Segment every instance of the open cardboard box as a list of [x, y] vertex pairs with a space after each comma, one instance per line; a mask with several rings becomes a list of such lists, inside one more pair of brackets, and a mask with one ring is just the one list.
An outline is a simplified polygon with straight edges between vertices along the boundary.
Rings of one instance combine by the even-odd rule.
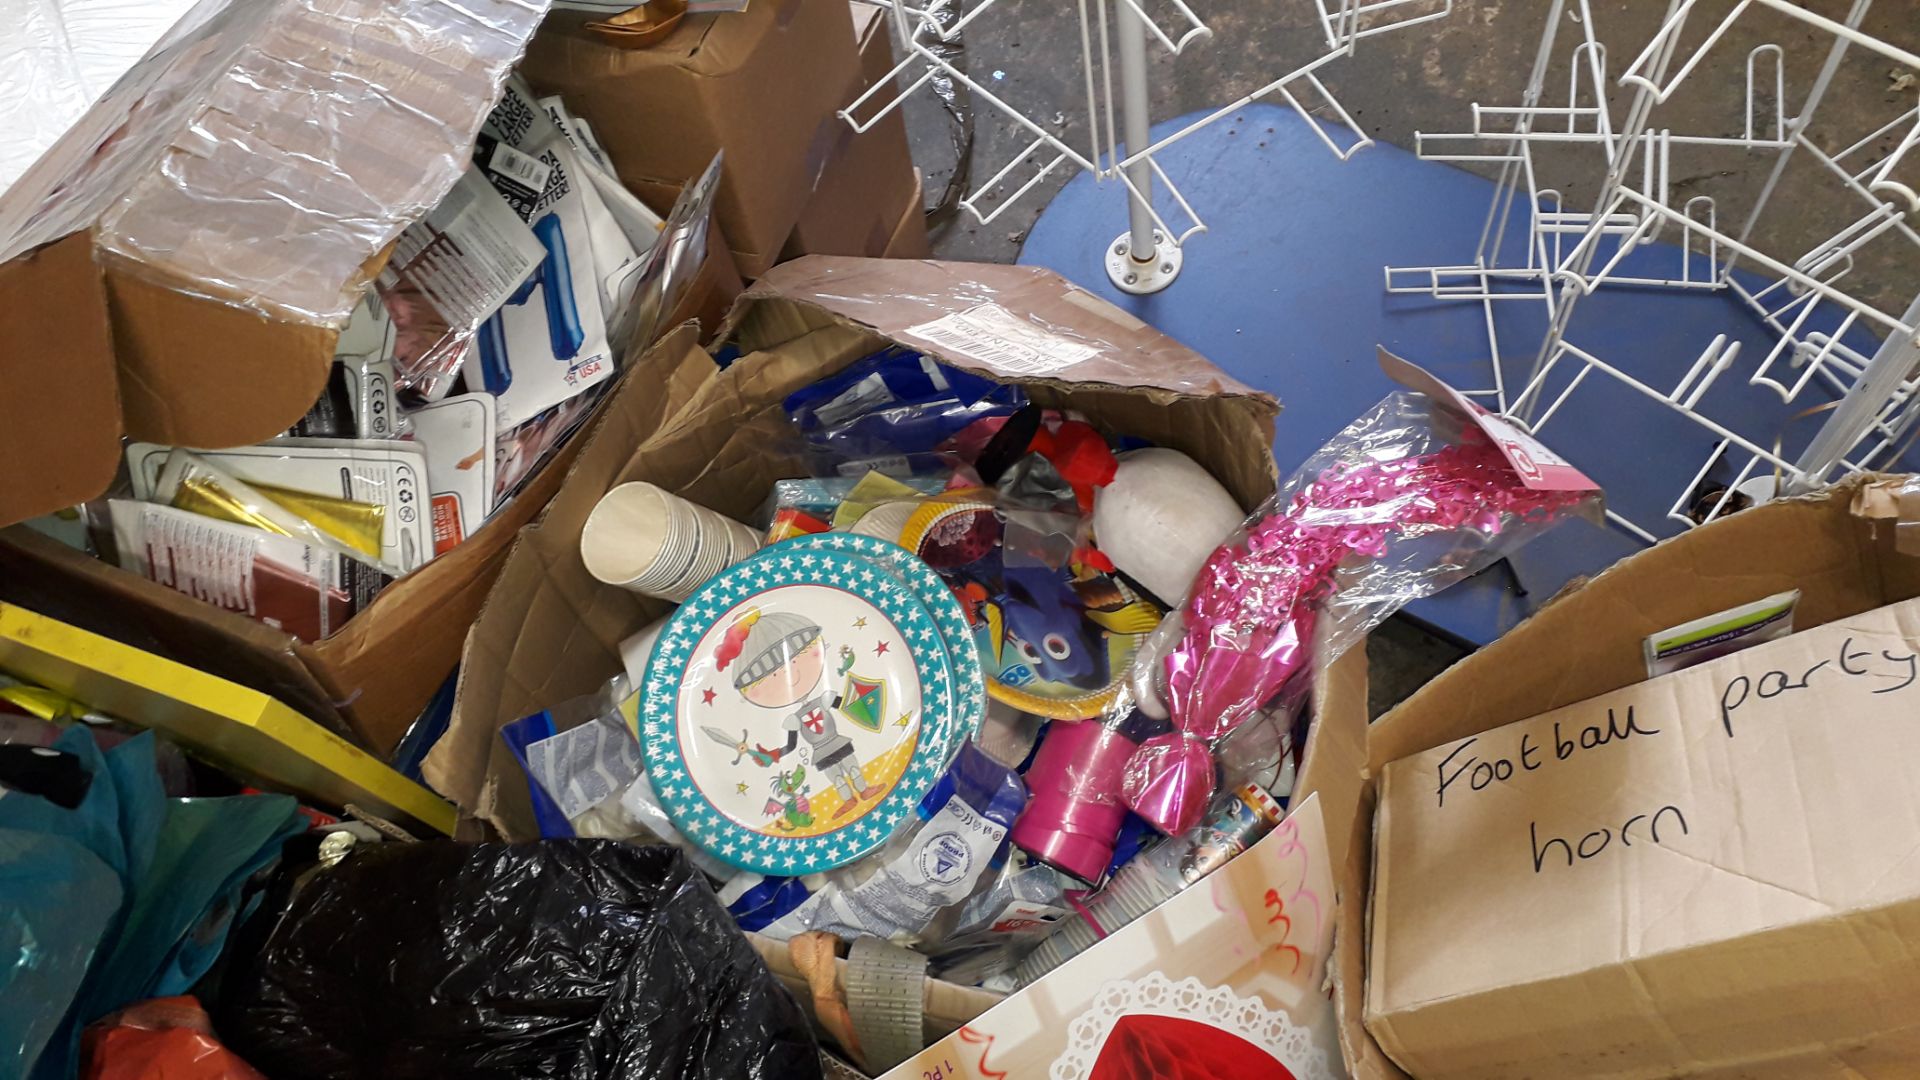
[[93, 496], [109, 485], [118, 462], [120, 435], [167, 444], [225, 447], [256, 442], [284, 431], [314, 403], [328, 376], [337, 334], [394, 237], [444, 195], [464, 168], [475, 133], [543, 15], [540, 7], [492, 0], [462, 10], [421, 0], [206, 0], [191, 11], [0, 199], [0, 282], [5, 338], [0, 347], [0, 431], [7, 432], [0, 522], [18, 521]]
[[[467, 642], [452, 723], [426, 759], [425, 775], [432, 785], [511, 840], [536, 836], [523, 772], [497, 734], [503, 724], [597, 689], [622, 670], [618, 642], [670, 610], [670, 604], [599, 583], [587, 573], [577, 550], [582, 523], [602, 495], [620, 482], [646, 480], [743, 521], [756, 513], [777, 478], [808, 475], [780, 404], [789, 393], [897, 341], [954, 365], [1025, 384], [1034, 400], [1079, 410], [1105, 430], [1128, 433], [1195, 455], [1249, 509], [1271, 492], [1275, 479], [1270, 447], [1275, 401], [1231, 379], [1204, 359], [1119, 309], [1044, 270], [1000, 265], [810, 256], [778, 267], [742, 295], [721, 337], [740, 348], [740, 358], [708, 379], [691, 401], [652, 430], [604, 425], [586, 443], [565, 485], [538, 523], [521, 534]], [[689, 339], [675, 339], [671, 348], [656, 348], [640, 366], [664, 371], [712, 366]]]
[[[766, 452], [781, 443], [783, 396], [895, 340], [955, 365], [1023, 382], [1037, 399], [1081, 410], [1103, 426], [1181, 448], [1208, 465], [1248, 510], [1270, 493], [1275, 479], [1269, 448], [1275, 405], [1156, 331], [1047, 271], [1005, 266], [811, 257], [778, 267], [742, 296], [729, 325], [744, 355], [726, 370], [711, 374], [683, 408], [650, 432], [609, 421], [593, 435], [543, 519], [522, 533], [467, 642], [454, 719], [424, 766], [428, 781], [493, 830], [513, 840], [535, 837], [525, 775], [497, 734], [503, 725], [537, 710], [597, 690], [621, 669], [619, 641], [669, 610], [669, 605], [601, 584], [586, 573], [577, 551], [580, 528], [601, 494], [620, 483], [643, 478], [737, 517], [752, 513], [772, 482], [797, 464]], [[1364, 650], [1356, 648], [1323, 674], [1314, 690], [1315, 723], [1298, 781], [1298, 797], [1319, 792], [1334, 865], [1345, 865], [1365, 756], [1367, 676]], [[925, 1018], [929, 1042], [970, 1019], [996, 1000], [989, 993], [928, 981]], [[655, 349], [647, 363], [663, 370], [711, 371], [691, 340], [673, 337]], [[783, 946], [761, 941], [763, 955], [804, 1001], [809, 997]], [[1026, 330], [1020, 338], [1006, 334], [1009, 322]]]
[[[1340, 885], [1334, 978], [1343, 1049], [1352, 1074], [1364, 1080], [1404, 1077], [1362, 1023], [1367, 987], [1369, 886], [1374, 875], [1375, 780], [1385, 764], [1646, 680], [1641, 641], [1646, 635], [1777, 592], [1801, 589], [1794, 626], [1805, 630], [1920, 595], [1920, 559], [1900, 552], [1895, 541], [1910, 508], [1870, 478], [1855, 478], [1821, 494], [1775, 501], [1688, 532], [1633, 556], [1561, 596], [1506, 636], [1447, 670], [1372, 726], [1367, 743], [1367, 769]], [[1910, 1006], [1920, 973], [1900, 935], [1920, 897], [1862, 910], [1846, 910], [1767, 933], [1718, 940], [1711, 913], [1696, 913], [1697, 944], [1661, 955], [1658, 965], [1630, 964], [1611, 992], [1585, 994], [1581, 1012], [1595, 1025], [1576, 1039], [1560, 1041], [1538, 1030], [1511, 1036], [1510, 1046], [1525, 1047], [1526, 1075], [1595, 1075], [1592, 1051], [1612, 1037], [1683, 1052], [1684, 1061], [1649, 1067], [1642, 1053], [1604, 1076], [1910, 1077], [1920, 1056], [1920, 1032]], [[1488, 1036], [1526, 1023], [1521, 1016], [1485, 1016]], [[1722, 1000], [1718, 1009], [1660, 1008], [1651, 1001]], [[1489, 1060], [1461, 1065], [1471, 1075], [1511, 1075]], [[1813, 965], [1794, 962], [1810, 947], [1827, 959]], [[1841, 722], [1811, 710], [1806, 723]], [[1807, 767], [1830, 768], [1837, 764], [1820, 757]], [[1485, 946], [1496, 958], [1503, 943], [1491, 939]], [[1761, 1014], [1743, 992], [1767, 1002]], [[1858, 965], [1832, 959], [1858, 955]], [[1551, 1064], [1564, 1048], [1563, 1068]]]
[[[206, 448], [254, 443], [281, 433], [310, 408], [330, 370], [337, 333], [393, 238], [443, 196], [466, 165], [474, 137], [544, 13], [541, 8], [490, 0], [459, 10], [421, 0], [268, 0], [239, 6], [207, 0], [161, 42], [0, 200], [0, 237], [13, 260], [0, 265], [0, 462], [0, 525], [94, 498], [109, 486], [121, 461], [120, 436]], [[0, 539], [0, 596], [268, 693], [381, 754], [390, 752], [448, 674], [511, 539], [555, 491], [576, 448], [570, 446], [507, 507], [459, 547], [395, 584], [337, 634], [311, 645], [14, 529]], [[706, 260], [669, 323], [697, 316], [714, 330], [742, 286], [717, 228]], [[641, 372], [602, 406], [635, 421], [661, 403], [653, 372]], [[624, 133], [610, 130], [600, 137], [616, 153]], [[422, 37], [448, 44], [421, 51]]]

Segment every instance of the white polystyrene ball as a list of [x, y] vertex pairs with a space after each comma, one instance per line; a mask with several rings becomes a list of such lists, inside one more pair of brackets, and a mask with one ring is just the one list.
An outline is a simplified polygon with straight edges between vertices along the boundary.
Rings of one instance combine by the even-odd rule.
[[1097, 492], [1093, 514], [1096, 543], [1118, 568], [1172, 607], [1182, 603], [1205, 560], [1242, 524], [1243, 515], [1235, 499], [1211, 474], [1186, 454], [1166, 448], [1147, 448], [1119, 454], [1115, 479]]

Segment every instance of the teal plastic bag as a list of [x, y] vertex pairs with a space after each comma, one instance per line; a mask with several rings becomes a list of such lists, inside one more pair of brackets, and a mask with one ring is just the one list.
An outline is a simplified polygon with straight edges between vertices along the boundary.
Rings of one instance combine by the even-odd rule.
[[124, 898], [119, 878], [105, 862], [73, 839], [26, 831], [0, 828], [0, 1055], [21, 1065], [18, 1073], [0, 1067], [0, 1075], [26, 1075], [64, 1019], [59, 1005], [75, 998], [98, 947]]
[[[277, 859], [283, 841], [303, 828], [295, 799], [276, 795], [166, 800], [155, 768], [153, 735], [143, 734], [101, 754], [88, 731], [75, 727], [62, 734], [55, 748], [77, 755], [94, 779], [85, 799], [71, 811], [34, 796], [12, 793], [0, 799], [0, 836], [13, 837], [22, 858], [10, 860], [0, 885], [0, 919], [11, 919], [24, 941], [46, 901], [29, 893], [46, 881], [85, 880], [93, 891], [79, 909], [51, 909], [60, 921], [75, 913], [72, 927], [61, 924], [65, 945], [58, 973], [34, 967], [25, 950], [0, 954], [16, 968], [0, 975], [0, 1053], [21, 1047], [19, 1074], [41, 1080], [65, 1080], [76, 1073], [79, 1034], [86, 1024], [136, 1001], [184, 992], [211, 968], [226, 940], [248, 878]], [[63, 994], [45, 994], [72, 981], [65, 974], [82, 951], [84, 976]]]

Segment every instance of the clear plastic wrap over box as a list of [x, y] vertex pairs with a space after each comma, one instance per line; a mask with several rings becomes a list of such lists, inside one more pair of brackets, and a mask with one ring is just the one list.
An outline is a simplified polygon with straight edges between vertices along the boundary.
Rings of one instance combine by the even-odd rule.
[[512, 0], [256, 0], [196, 8], [108, 93], [0, 202], [0, 229], [7, 258], [92, 224], [98, 250], [175, 287], [194, 288], [267, 315], [333, 327], [344, 325], [366, 279], [366, 265], [408, 224], [441, 200], [462, 171], [475, 133], [545, 13], [545, 4]]

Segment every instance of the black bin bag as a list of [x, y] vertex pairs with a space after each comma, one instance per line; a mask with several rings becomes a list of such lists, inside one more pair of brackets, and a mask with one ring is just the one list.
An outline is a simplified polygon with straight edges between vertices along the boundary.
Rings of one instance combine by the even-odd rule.
[[627, 1080], [809, 1080], [822, 1076], [817, 1048], [801, 1009], [764, 966], [707, 884], [677, 850], [600, 840], [565, 840], [516, 845], [431, 842], [362, 847], [299, 893], [261, 951], [226, 982], [219, 1028], [226, 1043], [273, 1080], [612, 1078]]

